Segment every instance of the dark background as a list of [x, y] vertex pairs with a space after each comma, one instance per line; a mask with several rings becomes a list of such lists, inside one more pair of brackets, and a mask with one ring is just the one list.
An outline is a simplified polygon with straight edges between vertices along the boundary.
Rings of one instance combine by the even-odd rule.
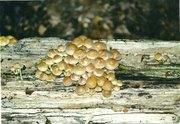
[[12, 35], [19, 39], [21, 38], [38, 36], [39, 37], [58, 37], [68, 39], [70, 39], [82, 34], [89, 36], [91, 38], [119, 39], [122, 38], [137, 39], [141, 38], [146, 39], [178, 40], [180, 40], [179, 27], [179, 0], [40, 0], [42, 1], [16, 2], [0, 2], [0, 35]]

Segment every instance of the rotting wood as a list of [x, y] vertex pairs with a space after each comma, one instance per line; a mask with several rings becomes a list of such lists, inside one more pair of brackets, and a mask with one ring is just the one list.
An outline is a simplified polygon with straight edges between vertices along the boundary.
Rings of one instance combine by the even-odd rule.
[[[8, 46], [2, 49], [1, 50], [1, 59], [2, 93], [2, 122], [5, 123], [45, 123], [48, 119], [52, 124], [61, 122], [64, 123], [86, 123], [90, 122], [95, 123], [124, 123], [122, 122], [131, 123], [132, 121], [135, 123], [178, 123], [180, 119], [180, 46], [180, 42], [176, 41], [159, 41], [157, 42], [149, 40], [126, 40], [108, 41], [109, 46], [119, 49], [122, 54], [122, 59], [119, 68], [116, 72], [117, 78], [125, 82], [120, 91], [116, 92], [109, 98], [102, 97], [101, 94], [79, 96], [74, 93], [74, 86], [68, 87], [64, 87], [60, 78], [51, 84], [35, 79], [34, 74], [36, 62], [42, 57], [44, 57], [48, 49], [55, 47], [62, 42], [66, 42], [67, 41], [57, 38], [28, 38], [20, 40], [15, 46]], [[13, 63], [18, 63], [24, 67], [22, 71], [23, 81], [21, 81], [19, 75], [13, 74], [10, 70]], [[168, 58], [166, 62], [162, 63], [155, 62], [153, 55], [157, 52], [167, 54]], [[142, 60], [142, 55], [149, 56]], [[31, 90], [29, 94], [27, 90]]]

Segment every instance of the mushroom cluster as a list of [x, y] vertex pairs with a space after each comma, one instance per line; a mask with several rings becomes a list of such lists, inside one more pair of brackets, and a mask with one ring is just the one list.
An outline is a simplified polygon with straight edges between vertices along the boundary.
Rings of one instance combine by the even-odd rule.
[[112, 90], [116, 91], [120, 89], [120, 86], [122, 86], [122, 82], [116, 79], [114, 70], [118, 67], [119, 63], [118, 62], [121, 58], [121, 54], [119, 53], [117, 49], [108, 48], [106, 44], [104, 42], [100, 41], [94, 41], [84, 36], [80, 36], [67, 43], [59, 45], [57, 48], [49, 50], [46, 57], [40, 60], [37, 64], [37, 69], [36, 74], [35, 74], [38, 79], [46, 81], [54, 81], [56, 77], [61, 76], [65, 77], [63, 79], [63, 83], [65, 86], [76, 85], [76, 87], [75, 91], [78, 95], [82, 95], [86, 93], [92, 94], [96, 92], [102, 92], [103, 96], [107, 97], [111, 96]]
[[8, 36], [0, 36], [0, 46], [2, 46], [2, 47], [7, 45], [10, 44], [15, 44], [17, 41], [18, 40], [14, 37], [10, 35]]

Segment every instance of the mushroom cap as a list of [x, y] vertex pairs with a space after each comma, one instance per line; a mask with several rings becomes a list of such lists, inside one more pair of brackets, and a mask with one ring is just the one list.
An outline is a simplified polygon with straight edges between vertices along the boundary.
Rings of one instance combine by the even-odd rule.
[[75, 90], [75, 91], [78, 95], [82, 95], [85, 94], [86, 90], [84, 86], [77, 86]]
[[94, 61], [95, 65], [94, 63], [95, 68], [104, 68], [105, 66], [105, 61], [101, 58], [99, 57], [95, 59]]
[[54, 56], [59, 54], [60, 53], [56, 50], [58, 49], [50, 49], [47, 54], [48, 57], [53, 58], [54, 58]]
[[97, 81], [97, 85], [102, 87], [107, 80], [104, 76], [100, 76], [102, 77], [99, 77]]
[[156, 54], [155, 52], [154, 58], [155, 60], [160, 61], [163, 59], [163, 55], [161, 53], [157, 52]]
[[79, 75], [83, 75], [85, 72], [85, 68], [83, 66], [79, 65], [75, 66], [74, 66], [72, 70], [73, 73]]
[[84, 58], [78, 62], [83, 66], [87, 66], [91, 63], [90, 59], [86, 58]]
[[82, 46], [84, 44], [84, 40], [82, 40], [82, 39], [78, 37], [74, 39], [72, 40], [74, 41], [70, 42], [78, 47]]
[[86, 51], [82, 49], [77, 49], [74, 53], [73, 55], [75, 59], [82, 59], [86, 57]]
[[44, 81], [47, 80], [48, 76], [45, 72], [42, 72], [39, 78], [39, 79]]
[[65, 69], [63, 70], [68, 71], [72, 72], [74, 65], [66, 63]]
[[94, 65], [91, 63], [89, 64], [85, 67], [87, 72], [90, 73], [94, 71], [95, 69]]
[[9, 39], [9, 44], [15, 44], [17, 41], [18, 40], [14, 37], [10, 35], [6, 37], [8, 38], [6, 39]]
[[93, 74], [99, 77], [103, 75], [104, 71], [103, 69], [95, 69], [93, 72]]
[[8, 39], [4, 36], [0, 36], [0, 46], [5, 46], [9, 44], [9, 39]]
[[37, 68], [41, 71], [43, 72], [47, 70], [48, 70], [48, 66], [45, 62], [41, 61], [41, 62], [37, 64]]
[[98, 51], [100, 50], [104, 50], [108, 48], [107, 47], [105, 43], [98, 41], [99, 42], [95, 42], [94, 45], [94, 49]]
[[55, 64], [51, 66], [50, 69], [53, 75], [58, 76], [62, 74], [62, 70], [60, 70], [57, 64]]
[[96, 88], [95, 86], [95, 91], [97, 92], [101, 92], [102, 91], [102, 87], [97, 86]]
[[102, 85], [103, 90], [111, 91], [113, 87], [112, 83], [110, 81], [106, 81], [105, 83], [104, 81], [103, 87]]
[[77, 37], [84, 41], [85, 40], [88, 38], [84, 35], [79, 35], [81, 36]]
[[111, 72], [109, 72], [108, 74], [107, 72], [106, 78], [110, 81], [115, 80], [115, 73]]
[[106, 68], [110, 70], [113, 70], [117, 68], [119, 64], [118, 61], [112, 58], [111, 58], [107, 60], [106, 61]]
[[81, 76], [74, 74], [72, 74], [70, 75], [72, 80], [75, 81], [76, 81], [80, 80]]
[[73, 65], [78, 63], [78, 59], [76, 59], [71, 55], [69, 55], [65, 57], [64, 60], [66, 63], [73, 64]]
[[73, 82], [70, 76], [65, 76], [63, 80], [63, 82], [64, 86], [68, 86], [72, 85]]
[[108, 50], [100, 50], [99, 53], [99, 57], [100, 57], [105, 60], [109, 59], [109, 57], [110, 59], [112, 55], [111, 54]]
[[36, 78], [40, 78], [40, 77], [42, 73], [42, 71], [38, 70], [36, 70], [35, 75]]
[[121, 59], [121, 55], [117, 49], [111, 49], [111, 53], [113, 58], [117, 60], [120, 60]]
[[93, 75], [91, 76], [87, 79], [86, 86], [90, 88], [95, 88], [97, 85], [97, 80], [96, 76]]
[[68, 70], [69, 71], [66, 71], [62, 74], [65, 76], [71, 76], [72, 74], [72, 72]]
[[58, 51], [60, 52], [64, 52], [66, 48], [65, 45], [59, 45], [57, 48]]
[[73, 55], [76, 50], [77, 50], [77, 46], [75, 44], [69, 43], [68, 43], [66, 47], [66, 50], [65, 50], [68, 55]]
[[53, 58], [53, 62], [56, 63], [58, 63], [62, 61], [62, 57], [58, 55], [55, 55]]
[[53, 58], [47, 57], [44, 62], [48, 65], [50, 65], [54, 64]]
[[93, 40], [89, 39], [85, 39], [87, 40], [84, 40], [84, 44], [83, 45], [88, 48], [88, 49], [93, 48], [94, 45]]
[[96, 59], [99, 55], [97, 51], [92, 49], [90, 49], [87, 53], [87, 58], [92, 59]]
[[47, 74], [47, 76], [46, 81], [51, 82], [55, 80], [55, 76], [52, 74]]
[[102, 93], [103, 96], [106, 97], [110, 97], [112, 93], [112, 91], [103, 90]]
[[80, 85], [85, 85], [86, 83], [86, 79], [82, 78], [78, 81], [79, 86]]
[[66, 66], [66, 63], [63, 61], [62, 61], [57, 64], [57, 65], [60, 70], [65, 70]]

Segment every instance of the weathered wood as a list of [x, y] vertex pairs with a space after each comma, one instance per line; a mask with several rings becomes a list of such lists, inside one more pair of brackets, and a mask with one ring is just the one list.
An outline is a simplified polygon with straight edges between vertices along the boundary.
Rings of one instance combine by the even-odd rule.
[[[165, 41], [167, 42], [159, 41], [158, 42], [147, 40], [126, 40], [108, 41], [107, 44], [112, 47], [118, 49], [122, 54], [122, 59], [119, 68], [116, 72], [117, 78], [123, 81], [123, 85], [120, 91], [116, 92], [109, 98], [105, 98], [99, 93], [92, 95], [87, 95], [79, 96], [74, 93], [74, 86], [68, 87], [64, 87], [60, 78], [49, 84], [38, 80], [34, 77], [35, 65], [41, 57], [44, 57], [48, 49], [52, 48], [63, 42], [68, 42], [57, 38], [29, 38], [20, 40], [15, 46], [8, 46], [2, 49], [1, 50], [1, 61], [2, 93], [1, 91], [2, 99], [2, 123], [13, 123], [44, 123], [50, 121], [52, 124], [57, 123], [82, 123], [82, 124], [90, 122], [95, 123], [172, 123], [178, 123], [180, 119], [180, 42], [174, 41]], [[24, 65], [22, 72], [23, 81], [20, 80], [20, 76], [13, 74], [10, 70], [13, 63], [18, 63], [23, 66]], [[167, 55], [168, 57], [167, 61], [163, 63], [159, 63], [153, 59], [156, 52], [160, 52]], [[148, 57], [142, 60], [143, 55], [148, 56]]]

